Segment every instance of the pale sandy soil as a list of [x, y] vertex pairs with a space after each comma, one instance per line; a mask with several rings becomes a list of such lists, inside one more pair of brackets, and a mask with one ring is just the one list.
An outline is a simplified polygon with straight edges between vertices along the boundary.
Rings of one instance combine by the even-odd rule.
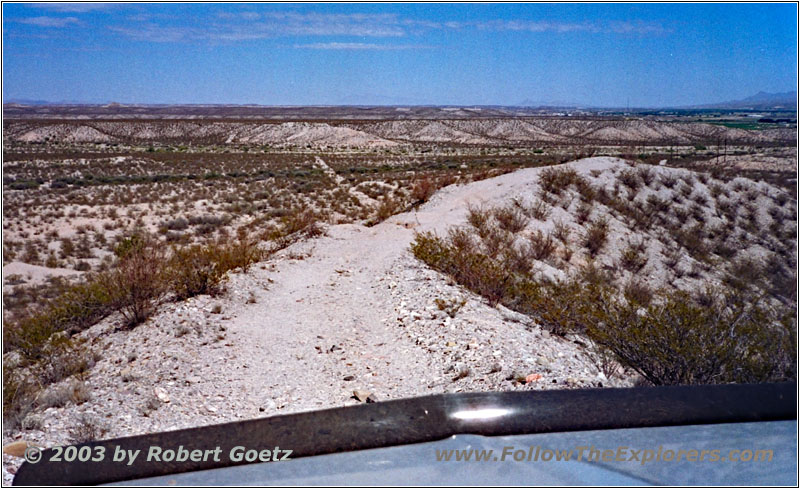
[[2, 276], [4, 284], [10, 276], [20, 276], [15, 278], [22, 279], [26, 285], [40, 284], [48, 279], [46, 278], [57, 276], [75, 276], [80, 275], [84, 272], [69, 269], [57, 268], [50, 268], [19, 262], [12, 262], [2, 266]]

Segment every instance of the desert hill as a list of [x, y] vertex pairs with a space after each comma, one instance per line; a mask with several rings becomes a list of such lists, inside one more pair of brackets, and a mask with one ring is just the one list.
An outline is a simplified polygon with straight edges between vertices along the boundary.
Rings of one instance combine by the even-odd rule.
[[340, 146], [384, 147], [407, 143], [441, 143], [475, 145], [542, 144], [568, 145], [573, 144], [617, 145], [634, 144], [665, 145], [718, 144], [755, 144], [790, 143], [794, 141], [796, 130], [789, 128], [779, 128], [762, 131], [753, 131], [710, 124], [633, 120], [541, 118], [537, 119], [494, 118], [486, 119], [401, 120], [372, 122], [272, 122], [268, 123], [176, 120], [146, 121], [33, 121], [7, 121], [4, 125], [5, 142], [41, 143], [48, 142], [149, 144], [154, 142], [172, 144], [191, 142], [206, 144], [236, 144], [294, 146]]

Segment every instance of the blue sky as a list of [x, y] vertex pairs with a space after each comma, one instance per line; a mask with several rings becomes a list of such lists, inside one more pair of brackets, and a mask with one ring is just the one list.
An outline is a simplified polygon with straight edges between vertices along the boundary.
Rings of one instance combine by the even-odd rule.
[[216, 103], [282, 105], [329, 104], [480, 104], [514, 105], [523, 101], [633, 107], [677, 106], [738, 99], [763, 91], [780, 93], [797, 87], [797, 6], [793, 4], [34, 4], [3, 4], [3, 100], [20, 99], [98, 103]]

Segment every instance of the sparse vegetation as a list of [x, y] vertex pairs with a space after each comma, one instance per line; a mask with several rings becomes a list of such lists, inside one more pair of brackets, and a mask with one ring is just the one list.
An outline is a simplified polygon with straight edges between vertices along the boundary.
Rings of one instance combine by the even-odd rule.
[[[650, 192], [639, 204], [617, 199], [573, 172], [552, 168], [541, 173], [542, 196], [569, 198], [569, 191], [593, 197], [583, 202], [606, 206], [585, 227], [581, 242], [590, 261], [580, 269], [567, 267], [562, 278], [541, 277], [531, 265], [549, 259], [556, 242], [569, 243], [569, 226], [559, 219], [549, 236], [538, 229], [526, 234], [526, 243], [506, 239], [505, 253], [496, 253], [498, 235], [490, 219], [499, 213], [507, 223], [512, 221], [505, 206], [498, 209], [472, 208], [468, 216], [470, 226], [441, 238], [428, 233], [418, 234], [412, 248], [414, 256], [495, 304], [499, 303], [533, 318], [539, 325], [557, 335], [577, 334], [587, 336], [607, 358], [602, 362], [611, 374], [614, 365], [622, 365], [637, 372], [652, 385], [772, 381], [796, 378], [794, 304], [795, 276], [773, 255], [765, 263], [751, 258], [734, 259], [722, 274], [709, 264], [719, 258], [731, 259], [738, 249], [727, 243], [732, 234], [723, 227], [709, 227], [705, 209], [714, 205], [714, 200], [690, 191], [697, 182], [690, 176], [673, 179], [662, 174], [658, 177], [667, 189], [682, 181], [678, 191], [690, 200], [677, 209]], [[696, 281], [715, 272], [724, 284], [694, 295], [673, 285], [654, 288], [641, 275], [649, 261], [646, 237], [660, 239], [662, 265], [678, 277]], [[642, 233], [619, 250], [617, 268], [599, 264], [599, 260], [613, 252], [607, 247], [613, 218]], [[657, 178], [652, 170], [623, 170], [628, 187], [645, 191]], [[761, 240], [754, 233], [742, 232], [740, 248], [756, 242], [789, 252], [791, 243]], [[651, 223], [663, 223], [663, 233], [649, 233]], [[572, 208], [574, 222], [581, 222], [581, 205]], [[706, 176], [699, 179], [700, 185], [719, 185]], [[505, 227], [518, 233], [531, 223]], [[745, 215], [744, 223], [757, 222], [753, 212]], [[726, 220], [727, 225], [737, 225], [739, 220]], [[770, 210], [773, 220], [779, 212]]]
[[605, 244], [608, 236], [608, 221], [602, 218], [594, 221], [586, 228], [586, 231], [584, 237], [584, 245], [592, 258], [598, 254]]

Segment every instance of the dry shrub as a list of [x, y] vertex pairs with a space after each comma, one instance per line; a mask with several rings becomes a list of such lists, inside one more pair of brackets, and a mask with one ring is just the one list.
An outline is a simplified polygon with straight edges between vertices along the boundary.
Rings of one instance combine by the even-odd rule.
[[646, 200], [647, 207], [649, 212], [654, 213], [661, 214], [666, 212], [670, 209], [669, 203], [665, 200], [660, 198], [655, 194], [649, 194]]
[[641, 180], [639, 172], [632, 169], [628, 169], [621, 172], [618, 177], [622, 184], [629, 188], [633, 192], [631, 193], [635, 195], [642, 186], [644, 182]]
[[688, 251], [691, 256], [697, 260], [702, 261], [708, 260], [708, 256], [709, 248], [705, 238], [705, 229], [701, 224], [697, 224], [687, 229], [677, 229], [673, 234], [675, 240], [684, 248]]
[[106, 274], [100, 276], [103, 286], [110, 292], [115, 309], [119, 311], [127, 321], [129, 326], [134, 326], [144, 321], [154, 312], [158, 302], [166, 293], [168, 289], [167, 257], [164, 248], [146, 238], [135, 236], [123, 240], [117, 248], [118, 262], [115, 268]]
[[558, 240], [565, 244], [569, 241], [570, 233], [570, 229], [569, 225], [560, 220], [555, 222], [552, 234]]
[[758, 300], [736, 301], [721, 290], [711, 307], [694, 303], [689, 295], [681, 292], [664, 295], [647, 307], [623, 299], [609, 292], [603, 293], [603, 300], [594, 302], [588, 312], [590, 316], [588, 333], [595, 341], [611, 350], [627, 365], [635, 370], [654, 385], [697, 384], [740, 382], [765, 382], [791, 379], [795, 377], [795, 333], [788, 322]]
[[641, 241], [637, 243], [631, 242], [622, 253], [620, 260], [620, 264], [624, 269], [634, 273], [639, 272], [647, 263], [648, 259], [646, 253], [646, 247], [645, 242]]
[[481, 238], [485, 237], [488, 233], [490, 225], [491, 211], [480, 207], [469, 205], [468, 208], [467, 221], [476, 231]]
[[38, 406], [42, 408], [55, 407], [62, 407], [70, 403], [81, 404], [89, 400], [91, 396], [86, 384], [73, 378], [72, 380], [60, 385], [54, 387], [44, 392], [37, 400]]
[[512, 248], [515, 242], [515, 235], [496, 226], [490, 226], [486, 235], [481, 237], [482, 251], [493, 259]]
[[376, 215], [373, 221], [369, 223], [373, 225], [377, 224], [402, 211], [403, 209], [403, 204], [401, 200], [388, 197], [386, 197], [380, 204], [376, 210]]
[[528, 208], [532, 217], [538, 220], [546, 220], [550, 212], [550, 207], [546, 202], [542, 201], [537, 201]]
[[678, 183], [678, 178], [674, 174], [670, 173], [665, 173], [660, 176], [661, 183], [667, 188], [670, 189], [674, 187]]
[[550, 257], [557, 247], [551, 233], [545, 234], [538, 230], [535, 232], [528, 236], [529, 255], [536, 260], [544, 260]]
[[175, 231], [184, 230], [189, 227], [189, 221], [184, 218], [181, 217], [174, 219], [165, 222], [160, 226], [167, 230], [171, 230]]
[[592, 185], [587, 179], [583, 178], [578, 178], [575, 184], [577, 190], [585, 202], [592, 202], [600, 196], [601, 192], [606, 192], [603, 188]]
[[[232, 270], [240, 270], [246, 273], [249, 269], [250, 265], [260, 260], [264, 256], [259, 248], [257, 242], [243, 237], [236, 239], [220, 240], [212, 245], [216, 262], [219, 263], [220, 268], [225, 271]], [[312, 232], [309, 228], [315, 228], [314, 223], [304, 229], [307, 235]]]
[[608, 235], [608, 222], [604, 219], [599, 219], [592, 222], [586, 230], [584, 237], [584, 245], [587, 249], [591, 257], [595, 257], [605, 245]]
[[223, 277], [224, 273], [215, 259], [217, 255], [211, 245], [197, 245], [184, 248], [175, 249], [170, 261], [170, 281], [178, 299], [183, 299], [202, 294], [216, 294], [218, 286]]
[[494, 208], [493, 214], [498, 223], [500, 228], [511, 233], [518, 233], [527, 227], [528, 221], [527, 216], [515, 206], [509, 205], [509, 206]]
[[501, 261], [501, 265], [505, 268], [515, 273], [524, 274], [528, 272], [531, 266], [532, 260], [530, 256], [530, 246], [525, 244], [519, 245], [511, 243], [511, 245], [502, 250]]
[[319, 234], [319, 218], [310, 210], [298, 212], [294, 212], [281, 218], [282, 227], [281, 232], [281, 236], [287, 236], [302, 232], [304, 234], [310, 236], [314, 236]]
[[578, 205], [576, 213], [576, 219], [579, 224], [583, 224], [588, 221], [593, 209], [593, 205], [591, 201], [587, 202], [582, 202]]
[[468, 228], [462, 227], [453, 227], [448, 232], [448, 240], [453, 247], [460, 252], [470, 253], [476, 250], [478, 244], [474, 238], [474, 232]]
[[435, 298], [435, 302], [439, 310], [446, 312], [451, 318], [455, 318], [458, 312], [466, 303], [466, 299], [454, 297], [446, 300], [439, 298]]
[[13, 323], [5, 323], [3, 329], [4, 347], [5, 351], [18, 350], [31, 359], [38, 359], [42, 357], [43, 349], [47, 347], [48, 341], [53, 334], [63, 331], [72, 334], [82, 331], [113, 312], [114, 308], [114, 296], [95, 275], [85, 283], [65, 285], [54, 299], [42, 304], [38, 312], [28, 314]]
[[[94, 356], [82, 343], [68, 338], [61, 333], [50, 338], [46, 345], [42, 347], [41, 360], [33, 362], [23, 358], [21, 362], [14, 362], [11, 357], [4, 357], [3, 380], [3, 419], [13, 427], [19, 425], [32, 410], [42, 407], [49, 407], [51, 400], [42, 397], [42, 391], [48, 386], [74, 375], [84, 372], [94, 365]], [[80, 403], [89, 394], [81, 382], [82, 389], [70, 392], [66, 390], [67, 396], [62, 396], [64, 401], [73, 400]]]
[[475, 291], [488, 299], [490, 303], [496, 304], [504, 297], [510, 277], [503, 267], [486, 255], [478, 252], [458, 252], [444, 240], [431, 233], [417, 234], [411, 249], [416, 257], [438, 270], [453, 276], [458, 282]]
[[623, 295], [626, 300], [634, 304], [637, 304], [645, 306], [649, 305], [652, 301], [655, 292], [643, 281], [632, 279], [624, 286]]
[[[544, 328], [558, 335], [574, 333], [587, 335], [594, 343], [614, 354], [618, 361], [641, 374], [648, 382], [658, 385], [741, 382], [764, 382], [790, 380], [796, 378], [794, 309], [790, 306], [764, 302], [763, 295], [733, 288], [706, 291], [703, 296], [694, 297], [682, 292], [654, 291], [642, 282], [632, 280], [621, 290], [614, 284], [612, 275], [591, 262], [577, 275], [558, 283], [536, 278], [523, 261], [513, 263], [519, 256], [506, 250], [499, 259], [487, 253], [485, 240], [481, 249], [469, 243], [464, 234], [451, 234], [445, 240], [428, 233], [417, 235], [411, 249], [415, 256], [435, 269], [452, 276], [458, 283], [487, 298], [491, 304], [499, 303], [531, 317]], [[456, 246], [451, 240], [455, 237], [460, 244]]]
[[427, 202], [436, 191], [438, 188], [438, 182], [428, 176], [416, 180], [411, 190], [411, 199], [415, 205], [421, 204]]
[[545, 202], [541, 200], [535, 200], [529, 205], [525, 205], [521, 200], [515, 199], [512, 204], [518, 208], [527, 216], [539, 220], [545, 221], [550, 212], [550, 206]]
[[641, 180], [645, 186], [649, 187], [654, 181], [656, 176], [654, 171], [650, 167], [644, 166], [640, 166], [638, 169], [638, 175]]
[[541, 189], [544, 194], [552, 194], [558, 196], [571, 185], [575, 184], [583, 188], [586, 184], [585, 179], [572, 168], [547, 168], [540, 173], [539, 180], [539, 184]]
[[83, 414], [79, 419], [78, 424], [72, 428], [69, 432], [72, 443], [87, 443], [101, 438], [107, 431], [104, 427], [97, 423], [92, 417], [87, 414]]
[[757, 260], [748, 256], [744, 256], [731, 262], [726, 268], [726, 271], [723, 277], [723, 282], [729, 287], [735, 290], [743, 292], [759, 287], [762, 283], [764, 278], [764, 268], [761, 263]]

